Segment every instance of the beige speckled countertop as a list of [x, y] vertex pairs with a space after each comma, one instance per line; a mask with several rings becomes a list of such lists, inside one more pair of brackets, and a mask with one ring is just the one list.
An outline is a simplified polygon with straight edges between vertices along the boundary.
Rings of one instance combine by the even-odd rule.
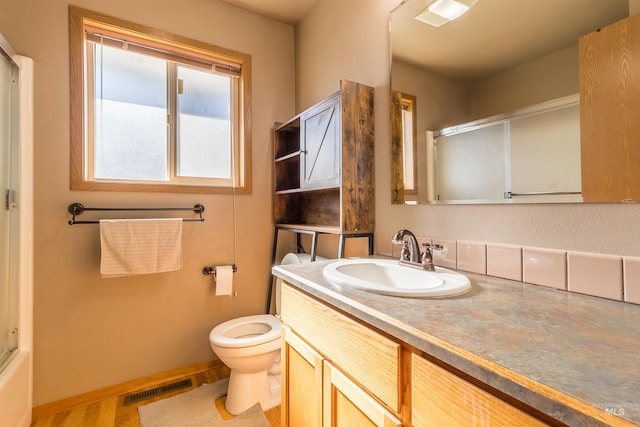
[[273, 267], [273, 273], [296, 287], [415, 348], [419, 349], [557, 419], [571, 426], [599, 426], [630, 423], [640, 425], [640, 306], [464, 272], [472, 284], [472, 290], [462, 296], [439, 299], [415, 299], [378, 295], [332, 284], [323, 278], [322, 270], [331, 260], [314, 263]]

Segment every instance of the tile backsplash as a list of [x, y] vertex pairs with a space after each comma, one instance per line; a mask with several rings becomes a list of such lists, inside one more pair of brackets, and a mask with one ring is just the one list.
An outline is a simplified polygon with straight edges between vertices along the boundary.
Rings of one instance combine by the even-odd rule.
[[567, 265], [568, 271], [567, 282], [569, 291], [592, 295], [617, 300], [623, 300], [623, 267], [622, 258], [613, 256], [588, 253], [575, 253], [569, 252], [567, 255]]
[[477, 242], [467, 241], [457, 241], [457, 268], [461, 270], [467, 271], [480, 274], [487, 274], [487, 255], [486, 244]]
[[557, 288], [557, 289], [567, 290], [567, 251], [527, 247], [523, 247], [523, 277], [522, 281], [529, 283]]
[[486, 244], [487, 256], [487, 275], [506, 278], [517, 281], [522, 281], [523, 272], [523, 267], [522, 248], [517, 246], [496, 244]]
[[625, 301], [640, 304], [640, 258], [632, 258], [626, 257], [623, 258], [624, 284], [624, 293]]
[[[432, 242], [443, 246], [443, 250], [434, 251], [434, 265], [518, 281], [610, 299], [640, 304], [640, 258], [570, 251], [471, 241], [431, 238], [417, 236], [419, 242]], [[375, 233], [376, 251], [379, 255], [399, 256], [399, 251], [391, 243], [391, 233]]]

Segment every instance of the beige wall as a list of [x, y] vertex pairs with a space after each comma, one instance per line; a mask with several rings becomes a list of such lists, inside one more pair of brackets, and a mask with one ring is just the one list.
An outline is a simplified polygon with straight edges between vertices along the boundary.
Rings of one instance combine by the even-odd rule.
[[512, 68], [470, 85], [470, 119], [474, 120], [527, 107], [547, 101], [579, 93], [578, 66], [578, 45], [576, 44]]
[[390, 137], [389, 114], [389, 52], [387, 31], [388, 13], [400, 2], [396, 0], [373, 1], [367, 0], [318, 0], [317, 4], [296, 29], [296, 104], [301, 107], [310, 105], [335, 88], [337, 80], [345, 78], [369, 84], [376, 88], [376, 231], [391, 233], [402, 227], [408, 228], [420, 235], [445, 238], [474, 240], [623, 255], [640, 256], [640, 227], [636, 226], [640, 213], [640, 205], [604, 204], [553, 205], [401, 206], [391, 205], [389, 146]]
[[[266, 304], [266, 288], [269, 280], [272, 230], [271, 195], [271, 131], [274, 121], [286, 119], [294, 114], [294, 28], [244, 11], [215, 0], [146, 0], [74, 1], [74, 5], [253, 55], [253, 195], [236, 197], [215, 195], [76, 192], [69, 191], [69, 97], [67, 0], [0, 0], [0, 30], [20, 53], [35, 59], [35, 310], [34, 405], [39, 405], [129, 380], [215, 358], [207, 340], [212, 326], [233, 317], [264, 312]], [[77, 200], [88, 206], [192, 206], [199, 202], [206, 206], [205, 223], [184, 223], [184, 267], [180, 272], [103, 280], [99, 274], [99, 242], [97, 225], [68, 225], [67, 205]], [[237, 263], [236, 286], [238, 297], [215, 297], [212, 278], [201, 275], [203, 265]]]

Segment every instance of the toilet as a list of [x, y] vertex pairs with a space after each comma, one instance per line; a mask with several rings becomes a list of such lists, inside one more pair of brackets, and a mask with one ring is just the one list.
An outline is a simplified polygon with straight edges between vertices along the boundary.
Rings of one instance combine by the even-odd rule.
[[[280, 372], [281, 328], [279, 317], [281, 280], [279, 278], [276, 282], [276, 316], [268, 314], [246, 316], [229, 320], [214, 327], [209, 334], [210, 345], [214, 352], [223, 363], [231, 369], [225, 409], [235, 416], [259, 402], [263, 411], [279, 405], [281, 400]], [[309, 255], [288, 253], [282, 260], [281, 265], [294, 264], [309, 261]]]

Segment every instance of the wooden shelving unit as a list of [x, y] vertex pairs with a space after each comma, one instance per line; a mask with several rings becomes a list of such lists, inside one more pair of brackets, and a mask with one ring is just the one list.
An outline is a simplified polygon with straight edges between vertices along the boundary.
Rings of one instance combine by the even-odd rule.
[[339, 91], [284, 123], [276, 125], [274, 132], [274, 221], [275, 225], [272, 262], [276, 261], [278, 235], [281, 230], [297, 233], [298, 242], [302, 233], [312, 235], [311, 259], [315, 260], [318, 235], [333, 234], [339, 236], [338, 257], [344, 257], [346, 238], [369, 238], [369, 253], [373, 255], [374, 209], [374, 91], [372, 87], [349, 81], [342, 80]]
[[319, 227], [336, 234], [374, 232], [374, 139], [373, 88], [349, 81], [341, 81], [340, 90], [321, 102], [283, 124], [278, 125], [274, 132], [274, 222], [279, 225], [290, 225], [296, 227]]

